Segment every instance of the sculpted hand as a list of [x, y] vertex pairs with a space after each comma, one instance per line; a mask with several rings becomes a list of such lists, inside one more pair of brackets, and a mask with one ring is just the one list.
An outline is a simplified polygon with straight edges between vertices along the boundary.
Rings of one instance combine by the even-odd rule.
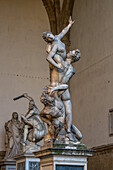
[[54, 87], [49, 87], [48, 91], [50, 95], [54, 92]]
[[69, 63], [65, 61], [65, 62], [62, 63], [64, 68], [64, 71], [67, 71], [69, 67]]
[[73, 25], [75, 21], [72, 21], [72, 19], [70, 15], [69, 21], [69, 25], [72, 26]]
[[26, 93], [24, 93], [24, 97], [28, 97], [28, 94]]
[[64, 70], [64, 66], [61, 66], [61, 65], [56, 69], [59, 69], [60, 72], [63, 72]]

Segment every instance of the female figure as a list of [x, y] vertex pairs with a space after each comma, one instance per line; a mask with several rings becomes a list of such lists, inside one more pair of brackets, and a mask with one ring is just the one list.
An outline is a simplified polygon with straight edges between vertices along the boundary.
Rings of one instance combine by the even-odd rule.
[[5, 123], [6, 137], [7, 141], [6, 139], [6, 152], [5, 159], [10, 159], [12, 158], [21, 151], [22, 148], [21, 147], [20, 143], [22, 140], [23, 125], [18, 119], [18, 114], [17, 112], [13, 112], [12, 115], [12, 119]]

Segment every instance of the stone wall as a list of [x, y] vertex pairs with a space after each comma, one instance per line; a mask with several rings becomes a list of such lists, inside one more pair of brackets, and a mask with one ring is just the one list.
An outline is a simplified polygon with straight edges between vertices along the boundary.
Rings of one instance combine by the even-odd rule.
[[95, 149], [94, 155], [93, 153], [93, 157], [89, 157], [88, 160], [88, 170], [113, 170], [113, 144], [109, 144], [109, 145], [98, 147], [93, 148], [94, 151]]
[[0, 151], [0, 162], [3, 158], [4, 160], [5, 152], [6, 151]]
[[79, 62], [75, 64], [76, 73], [73, 77], [70, 84], [72, 104], [73, 108], [73, 123], [82, 131], [83, 135], [83, 142], [89, 147], [104, 145], [108, 144], [113, 142], [113, 135], [111, 138], [109, 135], [109, 122], [108, 115], [109, 111], [113, 106], [113, 46], [113, 2], [112, 0], [104, 0], [100, 1], [94, 0], [76, 0], [73, 13], [73, 19], [76, 21], [71, 30], [71, 49], [75, 49], [77, 48], [81, 50], [81, 58]]
[[49, 73], [48, 64], [46, 61], [46, 51], [45, 53], [46, 44], [42, 38], [42, 33], [45, 31], [49, 31], [49, 24], [47, 15], [45, 9], [41, 0], [15, 0], [1, 0], [0, 3], [0, 151], [4, 150], [5, 136], [4, 123], [11, 119], [11, 115], [13, 111], [17, 111], [19, 115], [27, 113], [28, 108], [28, 102], [25, 98], [14, 102], [13, 98], [22, 94], [26, 92], [33, 97], [36, 102], [37, 106], [38, 106], [40, 110], [43, 106], [40, 102], [40, 96], [44, 86], [49, 83]]

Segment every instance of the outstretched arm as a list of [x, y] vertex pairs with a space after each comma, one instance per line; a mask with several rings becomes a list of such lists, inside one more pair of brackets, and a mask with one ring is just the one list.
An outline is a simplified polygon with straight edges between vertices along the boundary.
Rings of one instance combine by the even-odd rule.
[[59, 85], [58, 85], [54, 87], [50, 87], [48, 90], [50, 93], [51, 95], [54, 91], [58, 91], [58, 94], [61, 95], [64, 91], [68, 89], [68, 85], [66, 84], [61, 84]]
[[72, 25], [73, 25], [74, 21], [73, 22], [70, 15], [68, 27], [67, 25], [62, 31], [57, 37], [60, 39], [62, 39], [64, 36], [69, 30]]

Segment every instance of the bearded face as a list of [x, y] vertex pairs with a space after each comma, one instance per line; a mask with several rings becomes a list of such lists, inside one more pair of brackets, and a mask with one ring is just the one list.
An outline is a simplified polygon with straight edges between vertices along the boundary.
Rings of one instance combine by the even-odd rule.
[[80, 50], [76, 49], [76, 50], [69, 51], [68, 55], [67, 53], [67, 57], [70, 61], [71, 59], [71, 63], [77, 62], [80, 58], [81, 54], [80, 55]]
[[45, 106], [49, 105], [50, 106], [54, 106], [55, 105], [55, 101], [54, 97], [53, 97], [49, 95], [50, 94], [42, 93], [40, 100]]

